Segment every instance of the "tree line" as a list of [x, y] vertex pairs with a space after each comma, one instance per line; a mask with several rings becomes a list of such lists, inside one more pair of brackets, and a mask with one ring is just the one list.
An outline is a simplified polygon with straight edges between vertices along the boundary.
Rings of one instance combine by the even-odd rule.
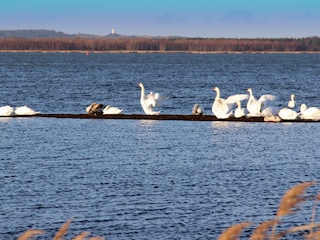
[[302, 52], [306, 51], [311, 52], [316, 52], [320, 51], [320, 37], [309, 37], [307, 38], [272, 38], [246, 39], [224, 38], [112, 38], [40, 38], [34, 39], [12, 38], [4, 38], [0, 39], [0, 51], [150, 51], [173, 52]]

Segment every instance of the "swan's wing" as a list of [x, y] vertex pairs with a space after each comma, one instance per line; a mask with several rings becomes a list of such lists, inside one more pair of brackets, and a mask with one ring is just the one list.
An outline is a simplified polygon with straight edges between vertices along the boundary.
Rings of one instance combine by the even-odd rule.
[[7, 106], [0, 107], [0, 116], [9, 116], [13, 114], [14, 113], [14, 109], [10, 106], [7, 105]]
[[316, 107], [310, 107], [302, 113], [304, 114], [302, 115], [314, 116], [318, 116], [316, 117], [320, 116], [320, 109]]
[[300, 114], [295, 111], [291, 109], [287, 108], [282, 108], [279, 112], [278, 114], [281, 119], [286, 120], [295, 120], [298, 116]]
[[258, 102], [273, 101], [276, 99], [276, 96], [275, 96], [271, 94], [266, 94], [264, 95], [263, 95], [259, 98]]
[[103, 114], [120, 114], [123, 110], [116, 107], [107, 106], [103, 111]]
[[155, 93], [154, 95], [154, 99], [156, 103], [156, 106], [161, 106], [164, 100], [165, 102], [166, 98], [167, 97], [162, 96], [158, 93]]
[[278, 115], [279, 111], [277, 108], [272, 107], [268, 107], [266, 108], [265, 108], [261, 110], [261, 115], [263, 116]]
[[150, 92], [146, 97], [146, 103], [149, 107], [150, 106], [154, 107], [161, 106], [163, 102], [166, 98], [162, 96], [158, 93], [156, 93]]
[[154, 98], [154, 94], [155, 93], [151, 92], [147, 95], [146, 94], [145, 101], [146, 106], [150, 107], [154, 107], [156, 106], [156, 102]]
[[226, 100], [227, 104], [235, 104], [236, 102], [245, 100], [249, 98], [249, 95], [247, 94], [237, 94], [229, 96]]
[[17, 107], [15, 111], [15, 114], [18, 115], [33, 115], [40, 114], [40, 112], [37, 112], [32, 109], [31, 108], [26, 106], [21, 106], [23, 107]]
[[288, 103], [288, 107], [291, 108], [295, 108], [295, 102], [290, 100]]
[[227, 113], [231, 110], [230, 109], [225, 99], [219, 98], [220, 99], [215, 99], [213, 106], [213, 111], [223, 113]]

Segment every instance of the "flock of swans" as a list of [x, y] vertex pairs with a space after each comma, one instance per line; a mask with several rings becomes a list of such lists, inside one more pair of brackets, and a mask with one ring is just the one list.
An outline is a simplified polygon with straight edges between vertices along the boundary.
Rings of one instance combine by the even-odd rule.
[[[307, 107], [306, 104], [300, 104], [300, 112], [293, 110], [296, 108], [295, 95], [291, 94], [290, 99], [286, 107], [279, 109], [269, 106], [268, 103], [275, 100], [276, 96], [269, 94], [262, 95], [259, 99], [256, 99], [251, 88], [247, 89], [248, 94], [238, 94], [232, 95], [225, 99], [221, 97], [221, 93], [219, 87], [214, 87], [213, 90], [217, 93], [212, 105], [212, 113], [218, 119], [249, 117], [264, 117], [264, 121], [270, 121], [293, 120], [299, 119], [314, 120], [320, 120], [320, 109], [316, 107]], [[154, 111], [154, 108], [161, 106], [163, 102], [167, 98], [157, 93], [151, 92], [147, 95], [143, 83], [138, 83], [138, 86], [141, 88], [140, 103], [143, 110], [146, 115], [159, 115], [161, 111]], [[94, 102], [86, 108], [87, 114], [92, 115], [119, 114], [123, 113], [123, 109]], [[18, 107], [14, 109], [10, 106], [2, 106], [0, 109], [0, 116], [11, 116], [34, 115], [41, 114], [26, 106]], [[197, 103], [193, 106], [192, 113], [194, 115], [203, 115], [204, 111], [201, 105]], [[246, 107], [242, 107], [242, 101], [247, 100]]]
[[[212, 106], [212, 113], [219, 119], [225, 119], [231, 117], [237, 118], [246, 117], [264, 117], [264, 121], [270, 121], [293, 120], [299, 119], [314, 120], [320, 120], [320, 109], [315, 107], [307, 108], [307, 104], [301, 104], [299, 112], [295, 111], [296, 106], [295, 99], [295, 95], [291, 93], [290, 99], [288, 102], [288, 106], [280, 109], [274, 107], [268, 106], [268, 103], [275, 100], [276, 96], [269, 94], [264, 94], [258, 99], [254, 98], [253, 92], [251, 88], [247, 89], [249, 95], [245, 94], [238, 94], [230, 96], [226, 99], [220, 98], [220, 89], [216, 87], [212, 89], [216, 92], [216, 96]], [[246, 108], [242, 108], [241, 101], [247, 100]]]
[[[248, 117], [264, 117], [264, 121], [270, 121], [293, 120], [299, 119], [320, 120], [320, 109], [315, 107], [307, 108], [306, 104], [301, 104], [299, 112], [295, 111], [296, 106], [295, 99], [295, 95], [292, 93], [288, 102], [288, 106], [281, 109], [279, 109], [267, 105], [276, 99], [276, 96], [269, 94], [265, 94], [256, 99], [251, 88], [247, 89], [248, 94], [238, 94], [232, 95], [225, 99], [221, 97], [221, 93], [219, 87], [214, 87], [212, 90], [216, 91], [216, 96], [212, 105], [212, 111], [213, 115], [220, 119]], [[157, 93], [151, 92], [147, 95], [143, 83], [138, 83], [138, 86], [141, 88], [140, 103], [143, 110], [146, 115], [159, 115], [161, 111], [154, 111], [155, 107], [161, 106], [163, 102], [166, 98]], [[86, 112], [89, 114], [120, 114], [123, 110], [115, 107], [105, 106], [101, 104], [94, 103], [87, 107]], [[197, 103], [193, 106], [192, 113], [194, 115], [203, 115], [204, 111], [201, 105]], [[242, 107], [242, 101], [247, 100], [246, 107]], [[106, 112], [106, 108], [113, 109]]]

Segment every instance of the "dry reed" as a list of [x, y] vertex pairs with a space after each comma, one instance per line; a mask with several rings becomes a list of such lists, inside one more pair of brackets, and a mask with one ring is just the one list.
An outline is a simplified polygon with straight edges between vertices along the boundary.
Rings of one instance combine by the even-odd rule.
[[256, 227], [256, 228], [253, 232], [250, 238], [250, 240], [265, 240], [269, 239], [269, 235], [268, 232], [273, 225], [279, 222], [277, 221], [279, 220], [270, 220], [262, 223]]
[[92, 237], [88, 239], [90, 240], [104, 240], [106, 239], [102, 236], [95, 236], [97, 237]]
[[[286, 215], [295, 213], [295, 209], [297, 208], [299, 203], [304, 202], [306, 199], [303, 195], [307, 189], [308, 188], [315, 184], [315, 182], [305, 182], [294, 186], [294, 187], [288, 190], [282, 198], [276, 214], [276, 219], [278, 220], [282, 217]], [[275, 223], [272, 230], [271, 239], [276, 239], [276, 229], [278, 222], [275, 222]]]
[[67, 232], [71, 223], [74, 220], [72, 219], [69, 220], [63, 224], [59, 230], [55, 235], [53, 239], [54, 240], [63, 240], [63, 237]]
[[[281, 200], [274, 219], [269, 220], [262, 223], [255, 228], [252, 233], [249, 239], [252, 240], [266, 240], [271, 239], [273, 240], [282, 238], [286, 236], [291, 233], [299, 232], [304, 231], [308, 231], [309, 233], [305, 235], [305, 239], [312, 240], [320, 239], [320, 223], [314, 223], [315, 219], [317, 205], [320, 200], [320, 193], [316, 196], [312, 211], [311, 219], [311, 223], [299, 226], [296, 226], [285, 230], [278, 233], [276, 233], [276, 228], [279, 223], [281, 218], [287, 215], [295, 213], [298, 208], [300, 203], [304, 202], [311, 198], [304, 196], [308, 188], [316, 184], [316, 182], [305, 182], [294, 186], [286, 192], [283, 196]], [[251, 225], [245, 222], [232, 226], [223, 232], [219, 237], [220, 240], [229, 240], [238, 239], [239, 236], [243, 228]], [[271, 226], [272, 227], [271, 234], [269, 234]], [[313, 231], [315, 228], [315, 232]]]
[[[320, 227], [320, 224], [306, 224], [308, 225], [304, 225], [293, 227], [279, 233], [273, 238], [278, 239], [279, 239], [285, 236], [290, 233], [298, 232], [303, 231], [307, 231], [314, 228]], [[308, 238], [312, 235], [315, 235], [310, 233], [307, 236], [306, 234], [306, 238]], [[318, 238], [310, 238], [313, 239], [320, 239]]]
[[218, 240], [234, 240], [238, 239], [244, 227], [245, 228], [253, 224], [249, 222], [243, 222], [245, 223], [240, 223], [232, 226], [227, 229], [219, 236]]
[[71, 239], [74, 240], [84, 240], [87, 236], [91, 234], [90, 232], [83, 232], [79, 234], [73, 238]]
[[[55, 235], [53, 239], [54, 240], [62, 240], [65, 238], [63, 238], [67, 233], [69, 229], [70, 225], [73, 220], [74, 219], [71, 219], [69, 220], [63, 224]], [[45, 233], [44, 231], [40, 230], [27, 230], [18, 237], [17, 240], [32, 240], [35, 235]], [[79, 234], [72, 238], [72, 240], [85, 240], [87, 236], [88, 236], [92, 233], [88, 232], [83, 232]], [[92, 237], [88, 239], [90, 240], [102, 240], [106, 239], [102, 236], [95, 236], [97, 237]]]
[[18, 240], [32, 240], [34, 236], [40, 234], [44, 234], [45, 232], [41, 230], [33, 229], [35, 230], [28, 230], [22, 233], [17, 239]]
[[288, 190], [284, 196], [283, 197], [279, 206], [276, 216], [278, 218], [280, 218], [286, 215], [294, 213], [295, 212], [291, 209], [297, 208], [297, 205], [302, 202], [306, 200], [305, 199], [302, 195], [304, 194], [308, 187], [309, 187], [315, 184], [315, 182], [305, 182], [295, 186]]
[[[305, 193], [308, 188], [316, 184], [316, 182], [304, 182], [293, 187], [284, 194], [279, 205], [275, 218], [264, 222], [257, 226], [250, 236], [250, 240], [264, 240], [271, 239], [273, 240], [282, 238], [291, 233], [302, 231], [308, 231], [310, 232], [303, 237], [308, 240], [313, 240], [320, 239], [320, 223], [315, 223], [316, 208], [318, 203], [320, 200], [320, 192], [314, 199], [314, 201], [311, 218], [311, 222], [312, 223], [293, 227], [281, 232], [276, 233], [276, 228], [283, 216], [295, 213], [299, 204], [309, 199], [304, 196]], [[218, 240], [238, 240], [243, 229], [252, 225], [250, 222], [244, 222], [232, 226], [227, 229], [219, 236]], [[63, 240], [63, 236], [66, 234], [73, 219], [71, 219], [64, 223], [55, 235], [53, 240]], [[35, 235], [46, 233], [41, 230], [27, 230], [18, 237], [17, 240], [32, 240]], [[73, 238], [72, 240], [84, 240], [91, 233], [87, 232], [82, 232]], [[103, 240], [106, 238], [100, 236], [88, 238], [91, 240]], [[272, 231], [271, 235], [267, 234], [272, 226]]]

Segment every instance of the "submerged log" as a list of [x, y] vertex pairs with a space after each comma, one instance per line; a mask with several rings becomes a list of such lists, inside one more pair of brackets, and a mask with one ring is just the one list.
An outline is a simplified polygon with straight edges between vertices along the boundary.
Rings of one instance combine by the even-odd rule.
[[[219, 119], [212, 115], [155, 115], [133, 114], [118, 114], [100, 115], [78, 114], [39, 114], [31, 116], [9, 116], [12, 117], [32, 117], [55, 118], [64, 118], [87, 119], [120, 119], [143, 120], [169, 120], [192, 121], [226, 121], [247, 122], [267, 122], [263, 117], [246, 117], [236, 118], [232, 117], [227, 119]], [[310, 120], [299, 119], [295, 120], [282, 120], [279, 122], [320, 122], [320, 120]]]
[[194, 121], [235, 121], [258, 122], [264, 122], [263, 117], [247, 118], [244, 117], [242, 118], [217, 119], [215, 116], [211, 115], [155, 115], [133, 114], [119, 114], [99, 115], [77, 114], [40, 114], [39, 117], [69, 118], [90, 119], [121, 119], [144, 120], [171, 120]]

